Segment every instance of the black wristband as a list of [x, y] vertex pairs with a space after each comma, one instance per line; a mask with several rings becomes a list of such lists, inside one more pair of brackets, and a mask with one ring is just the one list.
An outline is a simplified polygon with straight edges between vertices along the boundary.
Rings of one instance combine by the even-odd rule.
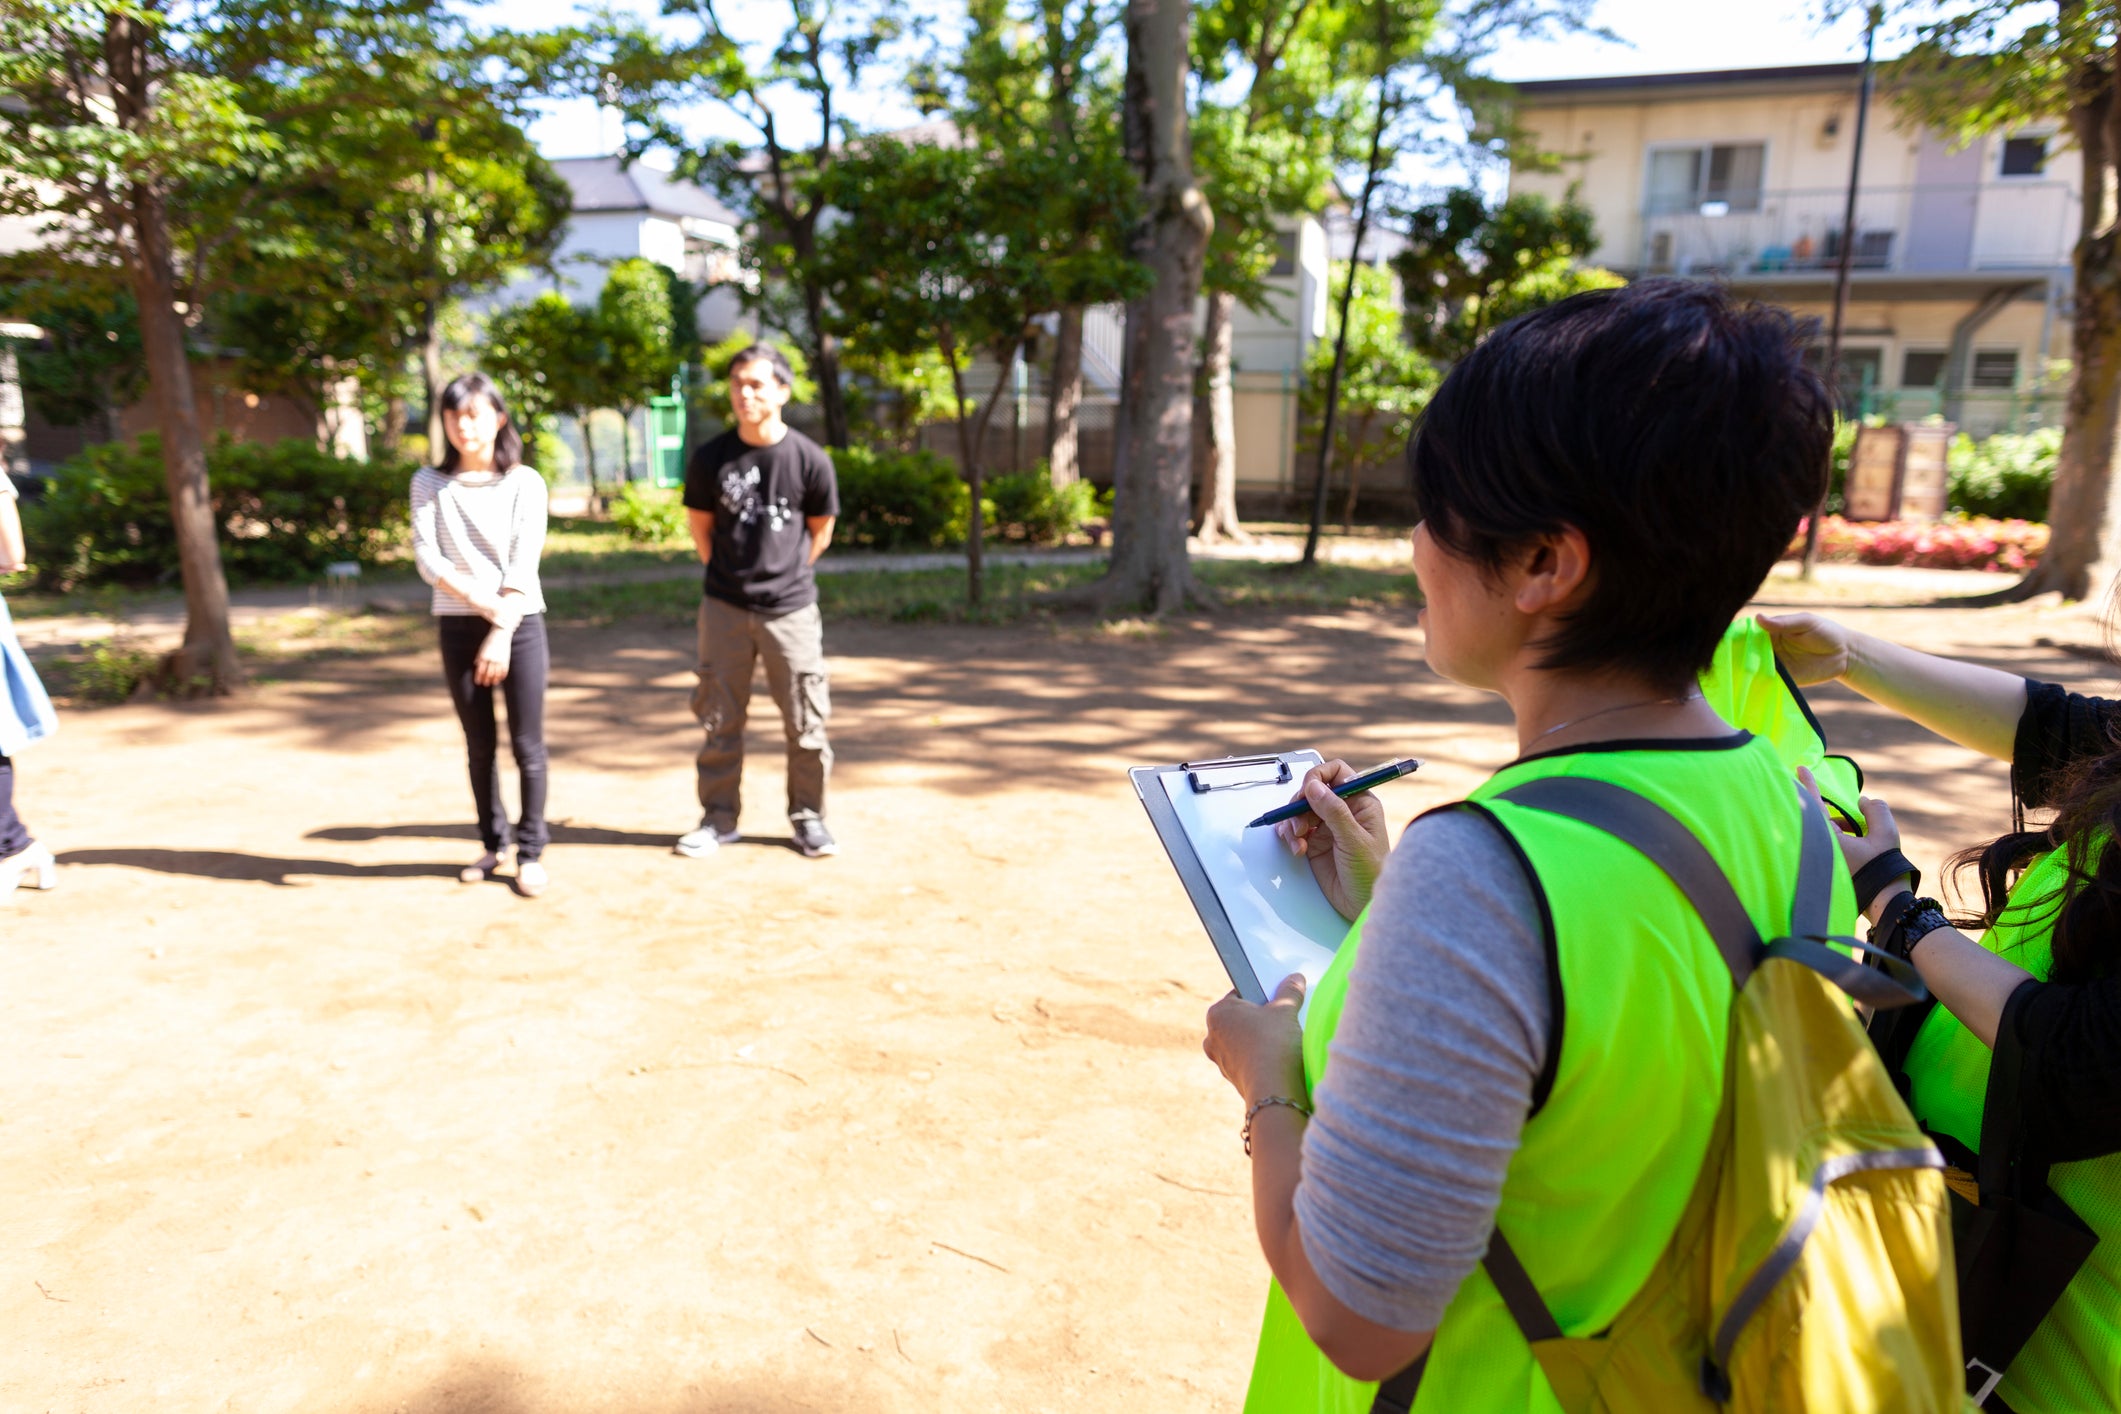
[[1859, 912], [1866, 912], [1881, 891], [1903, 876], [1910, 878], [1909, 889], [1920, 890], [1921, 871], [1898, 849], [1894, 847], [1879, 855], [1856, 871], [1852, 879]]
[[1881, 949], [1890, 951], [1890, 940], [1903, 916], [1920, 901], [1911, 890], [1902, 890], [1887, 903], [1868, 932], [1867, 941]]
[[1931, 932], [1951, 926], [1941, 904], [1933, 899], [1916, 897], [1911, 893], [1903, 893], [1890, 904], [1873, 934], [1873, 941], [1894, 957], [1911, 962], [1912, 948]]

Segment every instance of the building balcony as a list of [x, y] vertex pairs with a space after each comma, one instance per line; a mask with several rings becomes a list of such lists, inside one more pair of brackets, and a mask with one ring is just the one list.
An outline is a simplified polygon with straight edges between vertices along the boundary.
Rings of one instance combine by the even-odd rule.
[[[1943, 277], [1991, 272], [2042, 272], [2068, 263], [2076, 235], [2079, 200], [2067, 182], [2011, 181], [1967, 186], [1922, 186], [1863, 189], [1858, 196], [1851, 268], [1860, 274]], [[1830, 276], [1838, 264], [1846, 189], [1783, 189], [1745, 192], [1676, 209], [1668, 202], [1643, 212], [1639, 268], [1643, 273], [1712, 276], [1745, 281], [1808, 283]]]

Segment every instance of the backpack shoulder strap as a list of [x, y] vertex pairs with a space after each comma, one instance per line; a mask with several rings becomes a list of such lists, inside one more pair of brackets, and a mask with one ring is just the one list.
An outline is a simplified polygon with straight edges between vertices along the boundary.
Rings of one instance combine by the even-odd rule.
[[[1647, 797], [1609, 782], [1584, 777], [1545, 777], [1502, 792], [1497, 799], [1574, 819], [1619, 838], [1653, 861], [1685, 895], [1709, 931], [1738, 988], [1743, 989], [1760, 962], [1772, 958], [1795, 962], [1821, 975], [1857, 1001], [1882, 1011], [1922, 1001], [1928, 994], [1912, 966], [1854, 938], [1831, 933], [1832, 877], [1839, 860], [1832, 829], [1822, 812], [1798, 786], [1803, 820], [1796, 891], [1792, 899], [1790, 935], [1764, 944], [1720, 866], [1683, 822]], [[1869, 967], [1825, 944], [1832, 940], [1875, 959]]]
[[1695, 835], [1670, 812], [1636, 792], [1603, 780], [1580, 777], [1543, 777], [1501, 792], [1496, 799], [1573, 819], [1618, 838], [1646, 856], [1668, 876], [1694, 908], [1711, 935], [1738, 988], [1745, 985], [1764, 953], [1763, 941], [1720, 866]]

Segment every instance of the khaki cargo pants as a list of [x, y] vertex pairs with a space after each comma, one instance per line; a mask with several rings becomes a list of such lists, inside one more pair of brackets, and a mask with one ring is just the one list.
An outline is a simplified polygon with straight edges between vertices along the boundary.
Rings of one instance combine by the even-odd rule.
[[706, 821], [721, 831], [734, 830], [739, 816], [744, 738], [756, 662], [763, 658], [770, 692], [781, 715], [787, 747], [787, 802], [789, 819], [822, 818], [832, 754], [825, 729], [831, 710], [819, 608], [815, 604], [774, 617], [703, 596], [698, 616], [698, 680], [691, 706], [706, 735], [697, 759], [699, 798]]

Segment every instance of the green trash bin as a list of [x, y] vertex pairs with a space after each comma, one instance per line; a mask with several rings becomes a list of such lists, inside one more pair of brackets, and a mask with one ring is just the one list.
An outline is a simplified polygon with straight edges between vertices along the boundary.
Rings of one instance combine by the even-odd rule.
[[683, 461], [686, 431], [686, 412], [684, 399], [677, 395], [651, 398], [648, 405], [648, 453], [653, 484], [661, 488], [676, 488], [682, 486], [684, 475]]

